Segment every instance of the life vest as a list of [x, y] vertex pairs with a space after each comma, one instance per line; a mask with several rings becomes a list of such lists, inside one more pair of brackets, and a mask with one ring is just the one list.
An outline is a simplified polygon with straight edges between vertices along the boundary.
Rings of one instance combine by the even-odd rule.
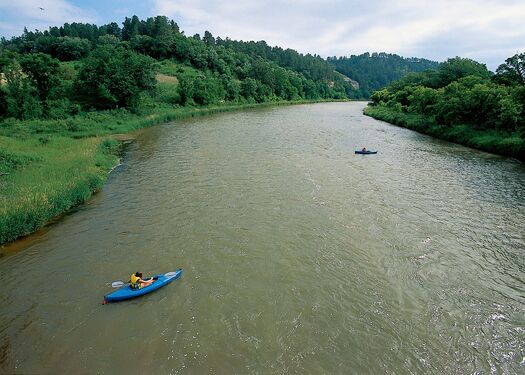
[[141, 280], [140, 277], [139, 277], [134, 274], [132, 274], [130, 278], [130, 285], [132, 289], [139, 289], [140, 287], [139, 279], [140, 280]]

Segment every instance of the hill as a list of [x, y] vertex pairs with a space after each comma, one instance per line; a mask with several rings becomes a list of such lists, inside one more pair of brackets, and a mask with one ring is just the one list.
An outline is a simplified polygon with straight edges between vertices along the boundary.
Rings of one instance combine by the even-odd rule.
[[437, 69], [440, 63], [420, 58], [405, 58], [395, 54], [379, 53], [374, 53], [370, 54], [369, 52], [359, 55], [353, 55], [349, 57], [334, 57], [328, 58], [328, 61], [334, 65], [337, 71], [345, 75], [359, 83], [359, 89], [358, 96], [368, 98], [372, 92], [386, 86], [392, 82], [412, 72], [421, 72], [430, 69]]
[[[264, 42], [239, 42], [213, 37], [207, 30], [203, 35], [186, 36], [174, 21], [162, 16], [142, 20], [135, 16], [124, 20], [122, 28], [116, 22], [101, 26], [79, 23], [65, 24], [61, 27], [52, 27], [45, 31], [24, 31], [23, 35], [7, 40], [3, 38], [0, 43], [1, 52], [0, 67], [7, 80], [0, 93], [0, 118], [11, 117], [22, 119], [65, 117], [83, 110], [121, 108], [139, 108], [145, 92], [155, 101], [155, 63], [170, 60], [182, 68], [170, 74], [178, 77], [178, 100], [167, 104], [176, 105], [207, 105], [226, 102], [243, 103], [309, 99], [343, 99], [352, 95], [353, 87], [344, 77], [336, 73], [333, 66], [318, 56], [303, 55], [289, 49], [271, 48]], [[58, 62], [76, 61], [76, 71], [65, 72]], [[199, 72], [187, 76], [185, 66]], [[125, 77], [134, 76], [137, 84], [126, 82]], [[110, 64], [96, 65], [104, 60]]]

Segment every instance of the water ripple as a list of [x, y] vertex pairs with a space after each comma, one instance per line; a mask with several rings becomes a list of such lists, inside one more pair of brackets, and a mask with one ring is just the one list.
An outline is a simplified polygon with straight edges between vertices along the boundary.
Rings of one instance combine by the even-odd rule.
[[[125, 163], [116, 170], [102, 192], [72, 215], [67, 216], [24, 251], [0, 258], [0, 268], [5, 280], [0, 296], [3, 302], [0, 320], [0, 371], [81, 373], [92, 372], [107, 374], [126, 372], [288, 374], [321, 373], [518, 373], [523, 371], [525, 320], [525, 231], [525, 167], [521, 163], [434, 139], [362, 116], [363, 103], [334, 103], [259, 110], [194, 119], [151, 128], [129, 147]], [[109, 283], [140, 269], [147, 273], [168, 271], [180, 266], [186, 270], [181, 280], [149, 296], [128, 303], [98, 307]], [[365, 146], [380, 150], [372, 157], [354, 155], [353, 149]], [[129, 342], [144, 343], [135, 348]]]

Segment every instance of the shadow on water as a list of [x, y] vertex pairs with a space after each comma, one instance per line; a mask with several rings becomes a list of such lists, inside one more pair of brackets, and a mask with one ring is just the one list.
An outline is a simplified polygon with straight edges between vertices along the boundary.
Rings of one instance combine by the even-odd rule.
[[9, 338], [3, 338], [0, 342], [0, 370], [5, 371], [11, 370], [10, 362], [9, 361], [11, 349], [10, 344]]

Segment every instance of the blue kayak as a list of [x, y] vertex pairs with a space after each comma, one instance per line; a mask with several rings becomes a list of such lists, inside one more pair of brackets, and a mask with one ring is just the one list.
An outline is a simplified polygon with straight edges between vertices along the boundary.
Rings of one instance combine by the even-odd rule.
[[356, 149], [355, 154], [361, 154], [365, 155], [372, 154], [377, 154], [378, 151], [367, 151], [357, 150]]
[[182, 269], [178, 268], [175, 272], [171, 272], [154, 276], [152, 277], [157, 280], [150, 285], [139, 289], [132, 289], [130, 285], [125, 286], [121, 288], [116, 291], [109, 294], [104, 297], [104, 302], [116, 302], [130, 299], [138, 297], [152, 292], [166, 285], [171, 282], [180, 278], [182, 273]]

